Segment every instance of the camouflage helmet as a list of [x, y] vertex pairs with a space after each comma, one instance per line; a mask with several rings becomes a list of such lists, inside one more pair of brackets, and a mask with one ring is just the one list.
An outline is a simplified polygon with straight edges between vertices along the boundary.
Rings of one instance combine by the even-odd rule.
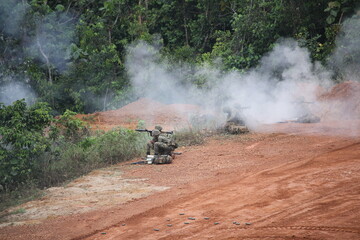
[[156, 125], [155, 128], [156, 129], [160, 131], [162, 130], [162, 127], [160, 125]]
[[159, 136], [160, 135], [160, 131], [157, 129], [156, 129], [152, 131], [152, 136]]

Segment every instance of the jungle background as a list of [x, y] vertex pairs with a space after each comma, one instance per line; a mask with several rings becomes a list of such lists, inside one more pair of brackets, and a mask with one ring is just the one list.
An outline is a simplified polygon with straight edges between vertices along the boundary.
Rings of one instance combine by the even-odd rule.
[[[257, 65], [260, 58], [271, 49], [279, 38], [291, 37], [296, 39], [311, 52], [312, 60], [325, 63], [334, 46], [335, 39], [341, 30], [342, 23], [346, 18], [356, 14], [356, 0], [329, 1], [325, 0], [307, 1], [277, 0], [273, 1], [259, 0], [232, 0], [214, 1], [182, 0], [178, 1], [150, 0], [129, 1], [123, 0], [96, 1], [92, 0], [33, 0], [29, 1], [21, 0], [12, 1], [4, 0], [0, 4], [0, 90], [2, 97], [0, 101], [10, 105], [12, 98], [4, 99], [5, 86], [16, 83], [18, 88], [25, 89], [33, 95], [27, 101], [38, 101], [47, 102], [56, 114], [60, 114], [67, 110], [86, 113], [117, 108], [131, 101], [131, 88], [125, 67], [126, 46], [140, 39], [156, 45], [160, 45], [162, 54], [175, 62], [199, 63], [208, 62], [221, 58], [224, 71], [234, 69], [244, 71]], [[348, 59], [355, 59], [354, 55], [358, 53], [349, 53]], [[195, 80], [193, 84], [202, 84]]]

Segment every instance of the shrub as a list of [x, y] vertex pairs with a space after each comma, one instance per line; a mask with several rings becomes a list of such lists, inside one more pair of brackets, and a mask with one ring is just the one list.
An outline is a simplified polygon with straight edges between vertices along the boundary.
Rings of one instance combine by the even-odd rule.
[[43, 136], [43, 129], [49, 125], [51, 120], [51, 117], [49, 113], [50, 109], [45, 103], [39, 103], [27, 108], [24, 98], [13, 103], [13, 105], [7, 106], [0, 104], [0, 184], [4, 190], [16, 189], [18, 185], [28, 181], [32, 171], [34, 163], [37, 157], [43, 153], [49, 146], [49, 141]]
[[60, 184], [65, 181], [82, 175], [87, 173], [94, 169], [129, 160], [140, 155], [145, 151], [145, 145], [147, 140], [143, 135], [131, 130], [120, 128], [104, 133], [98, 133], [95, 135], [82, 138], [82, 140], [76, 143], [70, 142], [65, 139], [59, 140], [51, 146], [51, 151], [44, 153], [37, 162], [34, 178], [38, 180], [38, 185], [42, 187], [46, 187]]
[[[43, 194], [37, 187], [34, 183], [30, 181], [25, 184], [18, 185], [16, 188], [11, 191], [1, 192], [0, 197], [0, 212], [1, 212], [5, 209], [11, 206], [21, 204], [25, 202], [33, 200], [36, 198], [43, 196]], [[9, 214], [5, 214], [7, 215], [0, 215], [0, 222], [2, 217], [4, 217]]]
[[205, 141], [206, 133], [198, 129], [188, 128], [190, 129], [183, 129], [175, 133], [177, 134], [174, 136], [177, 143], [181, 146], [199, 145], [204, 143]]
[[53, 119], [49, 113], [50, 109], [47, 105], [40, 103], [28, 108], [24, 100], [20, 100], [9, 106], [0, 105], [0, 192], [16, 190], [20, 186], [31, 182], [42, 188], [60, 184], [65, 181], [79, 176], [97, 168], [129, 160], [140, 155], [145, 149], [148, 136], [131, 130], [120, 128], [104, 133], [97, 133], [92, 136], [83, 122], [75, 117], [75, 112], [67, 111], [61, 116]]
[[[67, 110], [63, 115], [54, 119], [49, 113], [51, 109], [46, 105], [41, 103], [28, 107], [23, 99], [10, 106], [0, 105], [0, 201], [7, 198], [16, 199], [20, 196], [31, 196], [25, 190], [30, 189], [54, 186], [87, 173], [94, 169], [129, 160], [144, 153], [148, 135], [139, 133], [132, 130], [120, 128], [104, 133], [97, 132], [91, 135], [86, 126], [81, 120], [75, 118], [75, 113]], [[10, 201], [6, 201], [6, 206]]]
[[76, 142], [81, 140], [84, 136], [89, 135], [89, 130], [85, 122], [75, 117], [76, 113], [69, 110], [65, 110], [64, 114], [53, 120], [54, 124], [52, 125], [51, 132], [51, 136], [54, 140], [55, 139], [60, 136], [60, 135], [65, 137], [67, 141]]
[[143, 135], [128, 129], [120, 128], [115, 130], [107, 132], [105, 134], [98, 136], [96, 142], [89, 149], [90, 157], [88, 158], [93, 159], [98, 158], [98, 161], [107, 164], [112, 164], [129, 160], [140, 155], [145, 149], [146, 140]]

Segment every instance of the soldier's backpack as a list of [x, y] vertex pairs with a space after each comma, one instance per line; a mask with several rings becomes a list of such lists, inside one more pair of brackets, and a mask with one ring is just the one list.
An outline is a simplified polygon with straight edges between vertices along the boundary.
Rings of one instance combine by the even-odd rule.
[[152, 163], [155, 164], [167, 164], [172, 163], [172, 159], [173, 160], [171, 156], [167, 155], [156, 155], [154, 158]]
[[232, 122], [227, 122], [227, 124], [225, 126], [225, 131], [231, 134], [241, 134], [248, 133], [249, 131], [249, 130], [246, 126], [242, 125], [239, 125]]

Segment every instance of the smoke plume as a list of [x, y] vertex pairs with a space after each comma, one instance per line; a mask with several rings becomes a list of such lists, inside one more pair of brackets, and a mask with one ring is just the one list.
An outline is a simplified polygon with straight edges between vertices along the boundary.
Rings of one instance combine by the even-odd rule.
[[357, 14], [350, 18], [345, 20], [342, 25], [339, 33], [336, 39], [336, 48], [329, 61], [330, 66], [334, 68], [341, 74], [343, 78], [347, 80], [351, 80], [360, 81], [360, 18], [360, 9]]
[[[234, 71], [223, 74], [220, 69], [208, 66], [176, 66], [165, 59], [161, 59], [158, 49], [143, 42], [133, 45], [128, 49], [127, 68], [135, 90], [139, 96], [146, 97], [168, 103], [192, 103], [201, 105], [205, 109], [210, 109], [218, 116], [220, 121], [224, 121], [224, 114], [221, 110], [225, 107], [237, 108], [248, 125], [254, 128], [259, 124], [270, 123], [296, 118], [307, 113], [308, 109], [297, 102], [314, 102], [319, 85], [328, 85], [331, 73], [322, 68], [320, 64], [313, 64], [310, 59], [310, 55], [307, 49], [300, 47], [294, 40], [284, 39], [279, 41], [271, 52], [263, 57], [258, 67], [244, 74]], [[205, 84], [195, 84], [205, 78]]]
[[22, 23], [29, 8], [29, 7], [28, 3], [20, 0], [2, 0], [0, 3], [0, 8], [2, 13], [0, 17], [0, 22], [2, 22], [2, 27], [1, 25], [2, 30], [6, 33], [17, 37], [20, 32], [19, 30]]
[[[25, 1], [17, 0], [2, 0], [0, 3], [1, 14], [0, 19], [0, 27], [2, 31], [20, 40], [25, 48], [28, 55], [41, 61], [50, 67], [55, 69], [61, 72], [67, 69], [69, 64], [71, 43], [74, 42], [76, 23], [76, 19], [69, 13], [60, 8], [53, 12], [43, 16], [32, 16], [31, 13], [29, 4]], [[21, 26], [25, 25], [26, 21], [35, 21], [35, 31], [27, 31], [25, 34]]]
[[[22, 64], [26, 58], [34, 58], [44, 63], [47, 69], [50, 74], [56, 71], [61, 73], [67, 70], [71, 63], [70, 60], [71, 44], [74, 40], [76, 24], [75, 17], [59, 8], [55, 11], [49, 14], [42, 16], [33, 16], [29, 5], [27, 1], [15, 0], [2, 0], [0, 3], [0, 30], [21, 44], [18, 46], [14, 46], [12, 50], [5, 48], [7, 52], [11, 51], [11, 56], [18, 64]], [[19, 99], [25, 98], [29, 104], [35, 100], [34, 90], [33, 92], [26, 77], [19, 77], [22, 73], [13, 73], [13, 69], [6, 69], [5, 63], [1, 69], [0, 76], [0, 101], [7, 105]], [[32, 31], [28, 30], [24, 32], [25, 22], [29, 25], [33, 23], [36, 25]], [[16, 74], [18, 77], [14, 77]]]
[[72, 16], [68, 13], [56, 11], [44, 16], [36, 22], [36, 34], [29, 39], [27, 46], [26, 44], [27, 53], [31, 56], [38, 59], [48, 66], [48, 68], [53, 68], [60, 72], [66, 71], [69, 67], [71, 63], [70, 61], [71, 45], [74, 42], [76, 25]]
[[21, 99], [25, 99], [26, 103], [30, 105], [34, 103], [36, 99], [36, 95], [29, 85], [16, 80], [14, 77], [10, 77], [8, 76], [3, 78], [6, 78], [4, 79], [0, 79], [0, 82], [6, 82], [5, 84], [0, 87], [0, 103], [2, 103], [5, 105], [10, 105], [17, 100]]

